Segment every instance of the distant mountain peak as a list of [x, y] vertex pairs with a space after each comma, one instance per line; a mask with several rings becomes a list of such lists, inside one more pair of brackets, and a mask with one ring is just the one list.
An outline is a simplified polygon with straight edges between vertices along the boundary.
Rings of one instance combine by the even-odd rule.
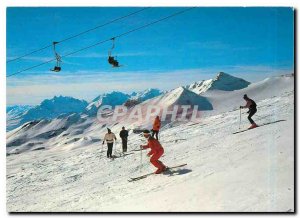
[[220, 71], [214, 79], [204, 80], [198, 82], [194, 82], [194, 83], [188, 86], [186, 86], [186, 88], [198, 94], [203, 93], [210, 90], [217, 90], [230, 91], [242, 89], [247, 87], [247, 86], [251, 83], [247, 81], [240, 78], [235, 77], [229, 74]]
[[234, 77], [229, 74], [223, 72], [219, 72], [216, 77], [215, 80], [219, 80], [227, 77]]

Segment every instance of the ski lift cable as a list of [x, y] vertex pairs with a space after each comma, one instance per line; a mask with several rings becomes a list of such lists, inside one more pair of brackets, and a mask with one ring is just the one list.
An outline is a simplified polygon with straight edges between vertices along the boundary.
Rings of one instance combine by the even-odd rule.
[[[100, 25], [90, 29], [84, 31], [69, 37], [61, 40], [56, 43], [61, 43], [77, 37], [87, 33], [93, 31], [97, 29], [113, 23], [120, 20], [124, 19], [138, 13], [150, 8], [152, 7], [147, 7], [142, 9], [126, 15], [112, 20]], [[28, 53], [20, 56], [16, 58], [6, 61], [6, 63], [12, 62], [23, 58], [30, 55], [38, 52], [48, 48], [52, 46], [52, 44], [46, 46]]]
[[[198, 7], [190, 7], [190, 8], [174, 13], [168, 16], [147, 24], [134, 29], [128, 31], [115, 36], [105, 40], [99, 42], [86, 47], [80, 49], [69, 53], [61, 56], [61, 58], [63, 58], [74, 54], [91, 48], [99, 45], [112, 40], [114, 38], [119, 38], [129, 34], [130, 33], [137, 31], [150, 26], [157, 23], [170, 18], [186, 12], [196, 8]], [[43, 65], [53, 61], [57, 59], [52, 59], [37, 65], [24, 69], [12, 74], [6, 76], [9, 77], [10, 77], [18, 74], [32, 69]]]
[[183, 10], [180, 11], [172, 14], [168, 16], [163, 18], [150, 23], [145, 25], [129, 31], [118, 35], [113, 38], [119, 38], [129, 34], [130, 33], [134, 32], [147, 27], [162, 21], [178, 15], [184, 13], [193, 9], [198, 8], [196, 7], [190, 7], [190, 8]]
[[133, 29], [110, 38], [94, 44], [87, 47], [85, 47], [76, 51], [74, 51], [60, 57], [66, 57], [82, 51], [99, 45], [112, 40], [113, 39], [119, 38], [129, 34], [130, 33], [134, 32], [147, 27], [151, 25], [155, 24], [159, 22], [170, 18], [186, 12], [193, 9], [198, 8], [196, 7], [192, 7], [172, 14], [168, 16], [150, 23], [147, 24], [137, 28]]
[[36, 65], [33, 66], [19, 71], [15, 73], [8, 75], [5, 77], [10, 77], [16, 75], [25, 71], [27, 71], [35, 68], [46, 64], [56, 60], [57, 59], [52, 59], [50, 60], [49, 60], [40, 64]]

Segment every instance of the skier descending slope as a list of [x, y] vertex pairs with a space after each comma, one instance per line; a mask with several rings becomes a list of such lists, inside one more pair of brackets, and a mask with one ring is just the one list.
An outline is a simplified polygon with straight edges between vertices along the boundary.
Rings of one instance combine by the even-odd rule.
[[152, 158], [151, 156], [150, 161], [156, 168], [159, 168], [153, 173], [158, 174], [159, 174], [166, 170], [166, 166], [160, 161], [159, 162], [159, 158], [163, 155], [164, 151], [163, 147], [162, 146], [157, 139], [153, 138], [150, 134], [150, 131], [148, 130], [144, 130], [143, 133], [144, 137], [148, 139], [148, 144], [146, 145], [142, 145], [140, 146], [142, 149], [151, 148], [151, 150], [147, 155], [149, 158], [152, 154]]
[[248, 120], [250, 121], [251, 125], [248, 129], [256, 128], [257, 126], [257, 124], [252, 120], [252, 116], [257, 112], [256, 103], [245, 94], [244, 97], [243, 97], [246, 102], [246, 105], [244, 106], [240, 106], [240, 108], [249, 108], [249, 111], [246, 113], [250, 114], [248, 116]]

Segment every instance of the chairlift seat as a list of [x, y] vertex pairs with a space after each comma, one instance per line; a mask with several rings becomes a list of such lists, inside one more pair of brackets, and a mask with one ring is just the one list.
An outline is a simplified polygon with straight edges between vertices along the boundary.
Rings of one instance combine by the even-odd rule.
[[61, 71], [61, 67], [55, 66], [54, 69], [51, 70], [55, 72], [60, 72]]

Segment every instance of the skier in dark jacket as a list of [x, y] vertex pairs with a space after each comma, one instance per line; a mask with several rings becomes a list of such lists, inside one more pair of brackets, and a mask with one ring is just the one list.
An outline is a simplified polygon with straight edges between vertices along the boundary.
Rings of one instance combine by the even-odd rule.
[[128, 131], [124, 129], [126, 128], [124, 127], [122, 127], [122, 129], [119, 134], [119, 135], [122, 140], [122, 146], [123, 152], [127, 152], [127, 147], [128, 135]]
[[245, 94], [244, 97], [243, 97], [246, 102], [246, 105], [244, 106], [240, 106], [240, 108], [249, 108], [249, 111], [246, 113], [250, 114], [248, 116], [248, 120], [250, 121], [251, 125], [248, 129], [256, 128], [257, 126], [257, 124], [252, 120], [252, 116], [257, 112], [256, 103]]

